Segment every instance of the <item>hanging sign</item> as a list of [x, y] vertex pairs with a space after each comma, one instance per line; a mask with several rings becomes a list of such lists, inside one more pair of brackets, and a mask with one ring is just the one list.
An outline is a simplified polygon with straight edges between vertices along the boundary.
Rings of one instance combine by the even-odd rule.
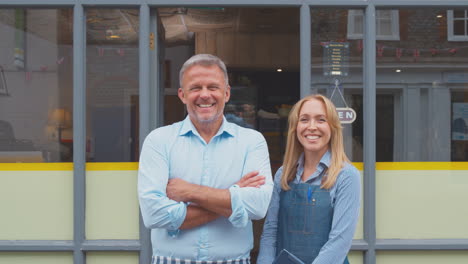
[[323, 59], [324, 63], [323, 71], [324, 69], [324, 76], [348, 76], [349, 54], [349, 43], [345, 42], [329, 42], [324, 45]]
[[356, 119], [356, 113], [353, 109], [349, 107], [341, 91], [340, 86], [341, 88], [340, 82], [337, 78], [334, 81], [333, 91], [329, 99], [333, 102], [333, 96], [334, 96], [336, 91], [337, 91], [341, 98], [343, 103], [344, 103], [345, 107], [336, 107], [337, 112], [339, 119], [342, 124], [349, 124], [353, 123]]
[[343, 124], [349, 124], [353, 123], [356, 119], [356, 112], [351, 108], [345, 107], [343, 108], [336, 108], [340, 122]]

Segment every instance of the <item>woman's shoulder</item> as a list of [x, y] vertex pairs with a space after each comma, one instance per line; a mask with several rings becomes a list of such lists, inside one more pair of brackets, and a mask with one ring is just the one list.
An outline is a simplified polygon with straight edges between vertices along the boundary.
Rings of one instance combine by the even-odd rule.
[[352, 180], [356, 180], [360, 181], [360, 173], [358, 169], [355, 166], [348, 162], [345, 162], [339, 174], [339, 179], [342, 181]]
[[344, 162], [343, 168], [342, 171], [344, 170], [349, 171], [351, 171], [355, 173], [359, 173], [359, 171], [352, 163], [348, 162]]
[[280, 183], [283, 171], [283, 166], [281, 166], [276, 172], [274, 176], [274, 182], [275, 184], [279, 184]]
[[281, 166], [276, 172], [274, 176], [275, 180], [277, 177], [281, 177], [283, 170], [283, 166]]

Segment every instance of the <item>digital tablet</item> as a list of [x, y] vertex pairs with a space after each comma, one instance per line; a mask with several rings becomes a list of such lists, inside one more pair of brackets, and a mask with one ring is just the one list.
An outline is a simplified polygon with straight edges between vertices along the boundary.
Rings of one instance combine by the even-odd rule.
[[285, 249], [283, 249], [273, 262], [272, 264], [304, 264], [304, 262], [302, 261], [297, 257]]

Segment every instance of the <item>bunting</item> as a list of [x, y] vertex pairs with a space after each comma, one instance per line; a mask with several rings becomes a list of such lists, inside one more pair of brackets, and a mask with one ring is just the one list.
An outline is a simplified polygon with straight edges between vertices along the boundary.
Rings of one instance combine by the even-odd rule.
[[[30, 68], [32, 67], [27, 67], [23, 69], [24, 73], [24, 77], [27, 82], [31, 81], [35, 72], [46, 72], [50, 69], [53, 69], [54, 67], [50, 65], [42, 64], [44, 65], [39, 65], [36, 69]], [[127, 48], [107, 48], [97, 47], [96, 49], [99, 57], [103, 57], [106, 53], [108, 51], [112, 51], [112, 52], [107, 54], [116, 54], [117, 56], [124, 57], [126, 54], [125, 49]], [[63, 56], [58, 58], [55, 62], [56, 65], [61, 65], [66, 61], [71, 59]], [[16, 67], [25, 66], [19, 63], [20, 60], [17, 59], [16, 58], [14, 64]], [[17, 57], [17, 55], [21, 53], [16, 48], [15, 50], [15, 58]]]

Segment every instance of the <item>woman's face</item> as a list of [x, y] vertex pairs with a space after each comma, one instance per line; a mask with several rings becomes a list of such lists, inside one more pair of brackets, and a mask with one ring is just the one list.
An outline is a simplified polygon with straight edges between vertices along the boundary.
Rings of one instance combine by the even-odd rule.
[[296, 133], [299, 141], [304, 148], [304, 152], [315, 155], [323, 156], [328, 149], [331, 136], [331, 129], [327, 118], [324, 104], [320, 100], [312, 99], [305, 102], [300, 110]]

